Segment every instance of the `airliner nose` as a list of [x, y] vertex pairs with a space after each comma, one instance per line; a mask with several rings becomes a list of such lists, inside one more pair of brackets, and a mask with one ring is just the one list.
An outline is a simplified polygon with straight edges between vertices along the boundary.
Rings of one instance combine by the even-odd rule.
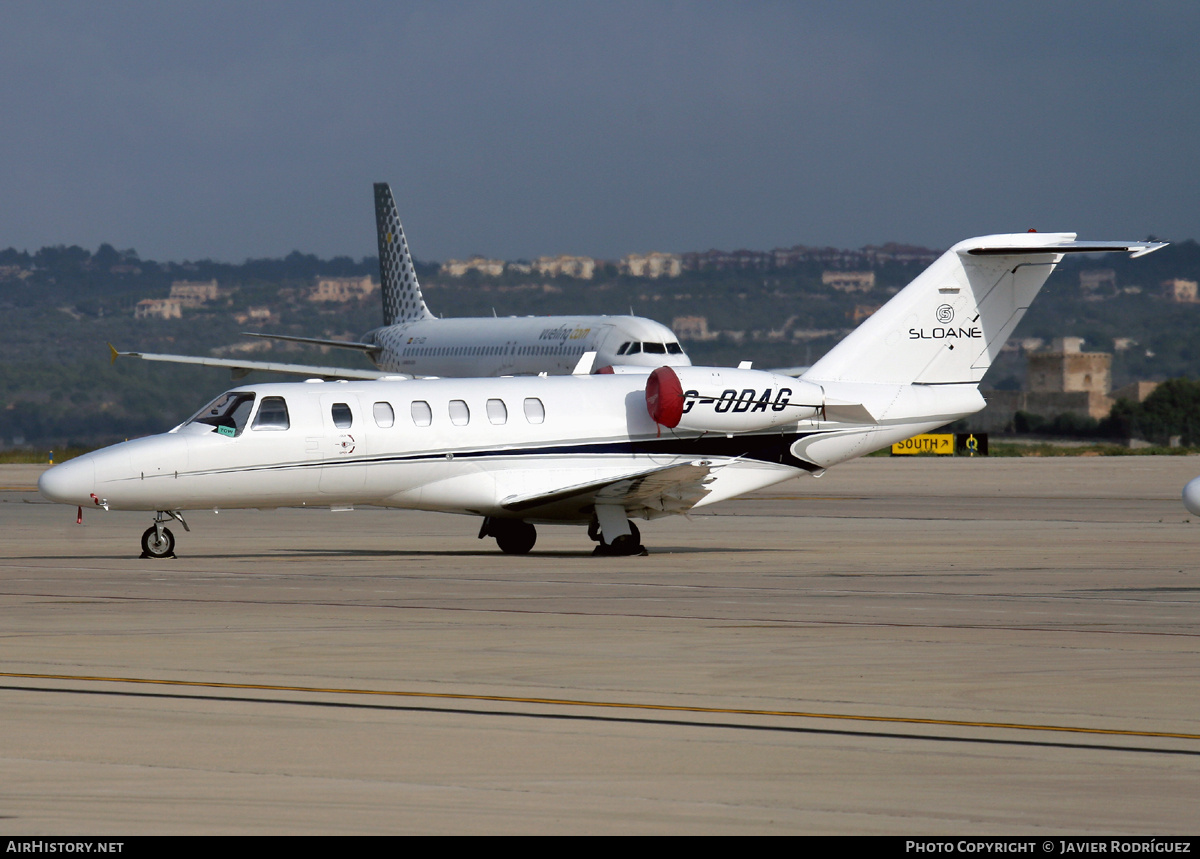
[[85, 455], [53, 467], [42, 473], [38, 481], [38, 488], [41, 495], [51, 501], [68, 504], [81, 505], [92, 501], [91, 495], [95, 490], [95, 465], [91, 457]]
[[1182, 498], [1184, 505], [1188, 511], [1195, 515], [1200, 516], [1200, 478], [1195, 478], [1188, 483], [1183, 490], [1182, 494]]

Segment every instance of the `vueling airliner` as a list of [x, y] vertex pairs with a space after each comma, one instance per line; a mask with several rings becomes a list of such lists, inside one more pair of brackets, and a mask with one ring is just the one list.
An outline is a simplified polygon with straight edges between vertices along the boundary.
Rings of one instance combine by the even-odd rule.
[[653, 320], [632, 316], [548, 316], [459, 318], [439, 319], [427, 308], [389, 184], [377, 183], [374, 187], [384, 324], [352, 342], [293, 336], [252, 334], [259, 337], [358, 351], [374, 363], [374, 370], [135, 352], [111, 351], [114, 362], [119, 356], [228, 368], [236, 380], [254, 370], [332, 379], [378, 379], [393, 376], [494, 376], [547, 373], [571, 374], [585, 353], [595, 353], [592, 369], [597, 371], [613, 366], [628, 367], [687, 366], [691, 363], [671, 329]]

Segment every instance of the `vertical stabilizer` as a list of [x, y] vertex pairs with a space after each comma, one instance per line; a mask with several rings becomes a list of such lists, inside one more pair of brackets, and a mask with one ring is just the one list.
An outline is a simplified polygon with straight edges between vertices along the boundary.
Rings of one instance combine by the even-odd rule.
[[425, 304], [390, 186], [386, 183], [376, 183], [374, 187], [384, 324], [387, 325], [434, 318]]
[[937, 385], [979, 383], [1058, 262], [1068, 253], [1128, 252], [1138, 257], [1164, 246], [1155, 242], [1077, 242], [1073, 233], [1026, 233], [980, 237], [956, 244], [804, 374], [805, 380]]

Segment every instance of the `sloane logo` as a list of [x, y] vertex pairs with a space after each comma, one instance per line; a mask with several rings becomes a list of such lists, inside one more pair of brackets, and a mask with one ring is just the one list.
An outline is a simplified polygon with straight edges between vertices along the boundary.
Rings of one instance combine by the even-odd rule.
[[954, 310], [949, 304], [942, 304], [937, 308], [936, 315], [937, 321], [944, 325], [950, 323], [954, 317]]

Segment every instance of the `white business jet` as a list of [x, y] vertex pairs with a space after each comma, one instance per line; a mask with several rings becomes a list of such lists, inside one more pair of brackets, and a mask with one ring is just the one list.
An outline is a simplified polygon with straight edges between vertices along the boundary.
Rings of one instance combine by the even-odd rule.
[[141, 542], [144, 557], [171, 556], [176, 542], [166, 522], [184, 523], [184, 511], [312, 506], [340, 509], [363, 505], [453, 512], [482, 518], [480, 537], [493, 536], [505, 553], [526, 553], [535, 545], [537, 523], [584, 524], [603, 555], [643, 553], [637, 528], [629, 520], [680, 514], [806, 473], [820, 475], [826, 468], [975, 413], [986, 405], [977, 385], [1056, 264], [1068, 253], [1128, 252], [1139, 257], [1164, 243], [1077, 242], [1072, 233], [1029, 233], [972, 238], [953, 247], [799, 378], [748, 369], [661, 366], [649, 374], [262, 384], [232, 389], [169, 432], [128, 442], [78, 457], [42, 473], [38, 489], [51, 501], [73, 505], [156, 513]]
[[438, 319], [426, 307], [390, 186], [386, 182], [374, 185], [384, 324], [352, 342], [283, 335], [250, 334], [246, 335], [358, 351], [376, 365], [374, 370], [138, 352], [120, 352], [110, 346], [113, 361], [124, 355], [149, 360], [228, 368], [236, 381], [253, 370], [334, 379], [378, 379], [393, 376], [492, 376], [541, 373], [570, 374], [584, 353], [595, 352], [593, 367], [597, 370], [612, 366], [651, 369], [658, 366], [690, 366], [690, 361], [670, 328], [652, 320], [633, 316], [549, 316], [456, 318]]

